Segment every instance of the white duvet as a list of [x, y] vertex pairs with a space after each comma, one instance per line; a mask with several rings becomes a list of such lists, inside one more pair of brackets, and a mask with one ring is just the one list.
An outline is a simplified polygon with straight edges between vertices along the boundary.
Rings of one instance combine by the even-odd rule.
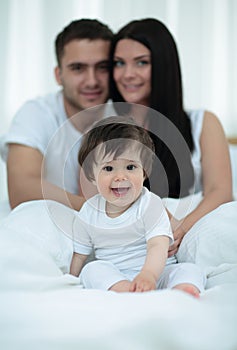
[[[72, 242], [69, 235], [74, 216], [74, 211], [53, 201], [33, 201], [21, 205], [10, 213], [0, 224], [0, 350], [62, 350], [78, 349], [83, 350], [177, 350], [237, 350], [237, 202], [233, 202], [220, 207], [199, 221], [185, 237], [178, 255], [179, 260], [193, 261], [201, 265], [207, 272], [207, 289], [198, 300], [179, 291], [167, 290], [144, 293], [117, 293], [83, 289], [78, 279], [68, 274], [72, 250]], [[171, 210], [177, 210], [177, 202], [172, 200], [169, 204]], [[187, 204], [182, 201], [182, 205], [187, 209]]]

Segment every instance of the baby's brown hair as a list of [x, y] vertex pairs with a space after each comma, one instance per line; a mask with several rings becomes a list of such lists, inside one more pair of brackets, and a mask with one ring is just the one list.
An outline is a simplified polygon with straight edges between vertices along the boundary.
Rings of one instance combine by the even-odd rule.
[[148, 132], [143, 128], [137, 125], [133, 119], [129, 117], [119, 116], [110, 116], [112, 117], [105, 118], [95, 123], [87, 133], [83, 136], [78, 156], [78, 160], [81, 167], [82, 167], [87, 178], [91, 181], [95, 180], [94, 176], [93, 165], [97, 164], [95, 151], [98, 145], [104, 145], [102, 158], [108, 155], [113, 155], [114, 159], [118, 157], [133, 144], [137, 152], [140, 152], [140, 159], [145, 173], [145, 177], [149, 176], [151, 172], [154, 154], [154, 144]]

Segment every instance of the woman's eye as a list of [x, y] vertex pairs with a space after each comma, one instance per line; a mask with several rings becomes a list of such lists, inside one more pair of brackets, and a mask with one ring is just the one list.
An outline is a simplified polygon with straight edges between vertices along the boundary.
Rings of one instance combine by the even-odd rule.
[[140, 66], [148, 65], [150, 62], [146, 60], [140, 60], [142, 61], [137, 61], [137, 65]]
[[114, 67], [122, 67], [124, 64], [124, 62], [120, 60], [116, 60], [115, 62], [114, 60]]
[[102, 169], [105, 171], [110, 172], [113, 170], [113, 167], [111, 166], [106, 166]]
[[131, 164], [127, 166], [127, 170], [132, 170], [136, 169], [136, 166], [132, 164]]

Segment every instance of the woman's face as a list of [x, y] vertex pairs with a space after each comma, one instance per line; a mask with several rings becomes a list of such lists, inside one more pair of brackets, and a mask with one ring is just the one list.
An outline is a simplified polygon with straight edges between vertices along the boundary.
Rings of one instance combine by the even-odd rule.
[[118, 89], [120, 93], [126, 102], [140, 104], [147, 106], [151, 105], [150, 104], [151, 84], [151, 53], [149, 49], [145, 46], [139, 42], [131, 39], [121, 39], [117, 44], [115, 49], [114, 56], [114, 65], [113, 76]]

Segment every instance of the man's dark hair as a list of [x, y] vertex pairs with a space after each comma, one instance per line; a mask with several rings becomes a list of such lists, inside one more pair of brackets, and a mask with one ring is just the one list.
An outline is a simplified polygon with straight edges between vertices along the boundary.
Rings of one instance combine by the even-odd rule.
[[55, 43], [55, 49], [58, 66], [60, 67], [61, 59], [64, 53], [64, 48], [66, 44], [73, 40], [87, 39], [92, 40], [101, 39], [107, 41], [112, 41], [113, 37], [113, 33], [110, 28], [106, 25], [95, 19], [81, 19], [79, 20], [74, 20], [59, 33], [56, 38]]

